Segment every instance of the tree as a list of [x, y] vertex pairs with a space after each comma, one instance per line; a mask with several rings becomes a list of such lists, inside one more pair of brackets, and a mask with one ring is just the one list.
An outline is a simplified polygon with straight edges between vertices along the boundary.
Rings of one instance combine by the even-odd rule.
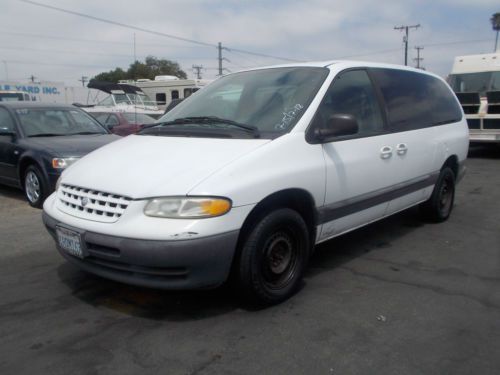
[[173, 61], [165, 59], [159, 59], [153, 56], [147, 56], [144, 63], [139, 61], [136, 61], [130, 65], [127, 72], [120, 68], [117, 68], [108, 72], [101, 73], [92, 78], [91, 81], [106, 81], [116, 83], [120, 80], [126, 80], [128, 79], [133, 80], [143, 78], [154, 79], [155, 76], [160, 75], [173, 75], [185, 80], [187, 77], [186, 73], [180, 68], [179, 64]]

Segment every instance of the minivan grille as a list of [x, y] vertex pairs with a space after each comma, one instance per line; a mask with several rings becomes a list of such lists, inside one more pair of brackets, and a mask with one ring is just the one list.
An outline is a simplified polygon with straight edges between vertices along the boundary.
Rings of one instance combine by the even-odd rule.
[[121, 196], [114, 194], [65, 184], [61, 184], [57, 193], [59, 202], [58, 207], [61, 211], [80, 218], [96, 221], [110, 223], [115, 222], [120, 218], [127, 208], [132, 198]]

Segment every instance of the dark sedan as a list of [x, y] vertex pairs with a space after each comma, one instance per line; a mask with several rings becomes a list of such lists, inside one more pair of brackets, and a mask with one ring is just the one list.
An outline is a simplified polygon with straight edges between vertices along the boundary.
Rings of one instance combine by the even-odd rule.
[[55, 188], [56, 183], [63, 170], [83, 156], [95, 149], [120, 138], [112, 134], [89, 115], [76, 107], [65, 105], [18, 102], [0, 103], [0, 183], [21, 188], [24, 192], [29, 204], [34, 207], [41, 207], [45, 199]]
[[156, 120], [152, 117], [148, 115], [140, 113], [116, 112], [88, 112], [113, 133], [119, 135], [124, 136], [136, 133], [146, 125], [153, 124]]

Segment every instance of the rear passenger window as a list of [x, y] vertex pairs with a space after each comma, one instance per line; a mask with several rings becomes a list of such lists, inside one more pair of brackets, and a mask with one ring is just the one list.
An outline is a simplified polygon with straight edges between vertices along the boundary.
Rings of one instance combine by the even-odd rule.
[[444, 82], [432, 76], [415, 72], [392, 69], [372, 69], [371, 71], [381, 91], [387, 107], [390, 126], [396, 131], [405, 131], [460, 121], [462, 117], [462, 112], [451, 91]]
[[171, 92], [171, 96], [172, 100], [179, 99], [179, 91], [177, 90], [172, 90]]
[[358, 136], [365, 136], [378, 133], [383, 129], [383, 120], [379, 104], [377, 100], [375, 92], [368, 74], [363, 70], [354, 70], [341, 73], [335, 79], [332, 85], [328, 90], [318, 110], [315, 121], [327, 121], [333, 114], [349, 114], [355, 117], [359, 126]]

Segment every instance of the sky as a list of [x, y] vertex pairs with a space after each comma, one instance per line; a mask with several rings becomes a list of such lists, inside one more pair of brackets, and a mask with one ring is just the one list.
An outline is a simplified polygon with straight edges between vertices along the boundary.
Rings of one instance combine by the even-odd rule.
[[[134, 33], [135, 37], [135, 55], [139, 61], [150, 55], [178, 62], [190, 78], [194, 77], [192, 65], [203, 65], [202, 78], [211, 79], [217, 75], [217, 50], [215, 46], [219, 41], [227, 48], [223, 50], [225, 72], [235, 72], [246, 68], [287, 63], [283, 58], [301, 61], [317, 61], [343, 59], [384, 62], [398, 64], [404, 64], [403, 32], [394, 30], [395, 26], [420, 24], [420, 28], [410, 30], [409, 45], [409, 65], [415, 66], [416, 46], [424, 47], [421, 51], [422, 65], [429, 71], [445, 76], [450, 72], [454, 57], [458, 55], [494, 52], [495, 35], [489, 20], [493, 13], [500, 12], [499, 0], [411, 0], [387, 1], [355, 0], [348, 1], [326, 0], [252, 0], [140, 0], [136, 1], [100, 0], [36, 0], [36, 2], [153, 31], [198, 41], [209, 45], [195, 44], [53, 10], [16, 0], [0, 0], [0, 80], [28, 81], [32, 75], [39, 81], [63, 81], [70, 86], [81, 85], [80, 79], [119, 67], [126, 69], [134, 60]], [[275, 56], [272, 58], [243, 53], [239, 50]]]

